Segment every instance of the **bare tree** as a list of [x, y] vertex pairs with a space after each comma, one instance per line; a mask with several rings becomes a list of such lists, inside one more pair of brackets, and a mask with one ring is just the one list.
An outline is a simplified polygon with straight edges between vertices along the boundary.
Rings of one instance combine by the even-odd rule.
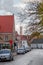
[[[25, 19], [26, 21], [29, 21], [26, 28], [26, 32], [30, 31], [31, 33], [32, 31], [36, 31], [37, 30], [37, 27], [39, 22], [39, 18], [37, 13], [37, 7], [39, 3], [38, 2], [28, 2], [28, 3], [27, 2], [25, 8], [18, 8], [18, 12], [17, 12], [18, 18], [19, 18], [20, 22], [25, 22]], [[31, 30], [28, 29], [29, 26]], [[33, 30], [31, 31], [31, 30]], [[16, 9], [17, 10], [17, 9]], [[30, 21], [29, 20], [30, 20]], [[35, 24], [35, 25], [34, 25]], [[36, 29], [36, 30], [35, 29]]]
[[40, 20], [40, 16], [41, 16], [43, 15], [39, 15], [38, 8], [38, 7], [40, 3], [38, 2], [30, 2], [26, 3], [26, 4], [25, 8], [21, 8], [15, 9], [19, 12], [17, 12], [18, 18], [20, 21], [21, 22], [23, 23], [24, 21], [24, 23], [28, 21], [28, 24], [25, 26], [26, 30], [27, 35], [29, 31], [30, 32], [32, 33], [38, 31], [36, 32], [40, 32], [40, 29], [42, 29], [41, 25], [39, 25]]

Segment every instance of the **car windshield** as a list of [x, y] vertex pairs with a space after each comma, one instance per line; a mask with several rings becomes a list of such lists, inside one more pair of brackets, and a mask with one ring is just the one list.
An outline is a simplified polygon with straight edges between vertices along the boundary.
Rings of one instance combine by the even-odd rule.
[[19, 50], [23, 50], [23, 48], [19, 48]]
[[10, 53], [10, 51], [8, 50], [2, 50], [1, 49], [0, 54]]
[[25, 48], [21, 47], [17, 49], [22, 50]]

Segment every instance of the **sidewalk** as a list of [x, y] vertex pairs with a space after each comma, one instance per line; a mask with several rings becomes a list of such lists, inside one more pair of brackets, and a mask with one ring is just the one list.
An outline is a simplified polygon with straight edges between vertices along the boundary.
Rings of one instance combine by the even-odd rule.
[[13, 55], [16, 56], [18, 54], [15, 52], [13, 52]]

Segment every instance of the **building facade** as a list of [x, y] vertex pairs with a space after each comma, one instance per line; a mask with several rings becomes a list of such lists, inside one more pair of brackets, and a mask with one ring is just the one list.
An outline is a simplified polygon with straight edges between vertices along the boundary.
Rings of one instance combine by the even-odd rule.
[[[0, 48], [2, 44], [10, 44], [10, 42], [8, 41], [12, 40], [13, 41], [14, 36], [13, 38], [14, 33], [13, 32], [15, 31], [14, 26], [14, 15], [2, 15], [4, 16], [0, 16]], [[13, 42], [12, 41], [12, 43], [13, 43]]]
[[43, 48], [43, 38], [39, 38], [41, 39], [34, 39], [31, 44], [31, 48], [35, 49], [33, 48], [39, 48], [39, 49]]

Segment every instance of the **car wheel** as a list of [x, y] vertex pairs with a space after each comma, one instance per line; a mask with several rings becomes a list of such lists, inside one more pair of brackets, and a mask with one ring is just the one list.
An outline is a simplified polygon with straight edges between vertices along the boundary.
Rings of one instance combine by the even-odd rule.
[[26, 52], [22, 53], [25, 54], [25, 53]]
[[11, 61], [11, 58], [8, 60]]
[[24, 52], [27, 53], [27, 51]]
[[14, 60], [12, 57], [12, 62]]

